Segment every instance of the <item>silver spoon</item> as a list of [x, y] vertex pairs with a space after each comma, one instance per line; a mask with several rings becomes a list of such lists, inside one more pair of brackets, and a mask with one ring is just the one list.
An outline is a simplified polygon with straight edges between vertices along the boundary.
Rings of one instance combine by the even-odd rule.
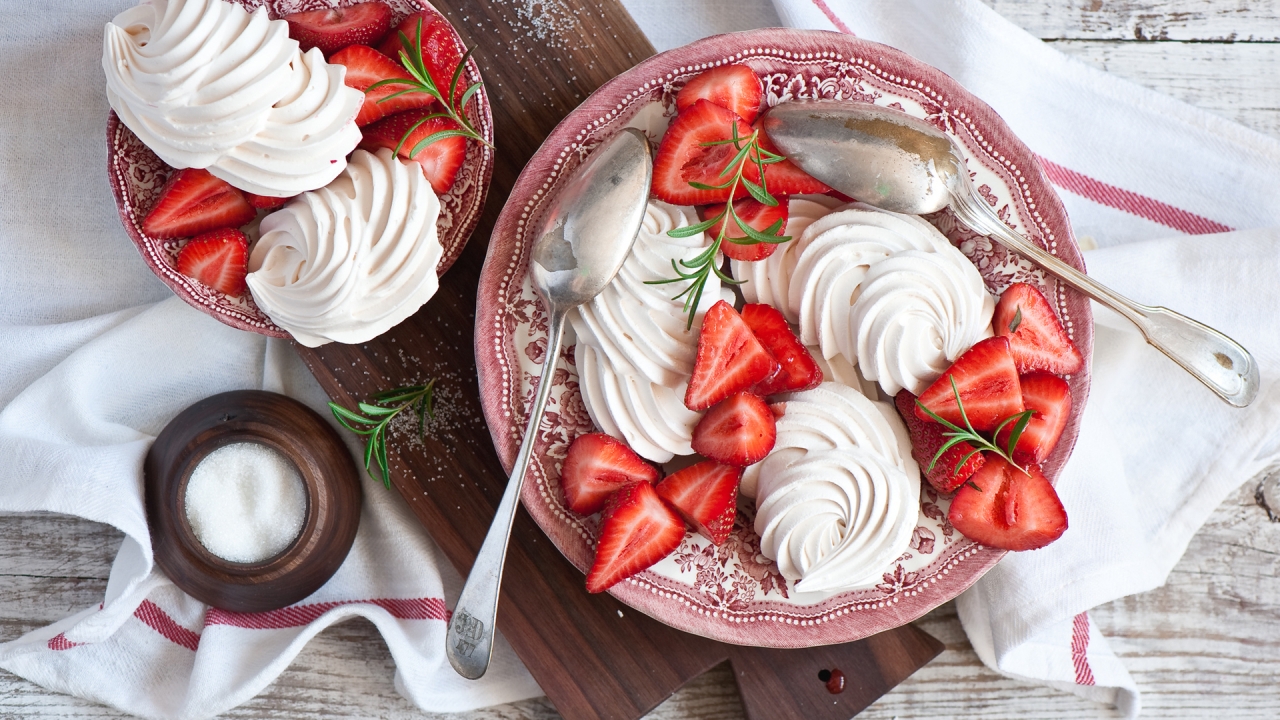
[[626, 128], [592, 154], [558, 194], [544, 219], [541, 235], [533, 245], [529, 271], [534, 288], [549, 314], [548, 340], [541, 378], [514, 468], [492, 524], [473, 565], [446, 631], [446, 654], [454, 669], [465, 678], [477, 679], [484, 675], [490, 662], [498, 601], [506, 552], [524, 478], [530, 462], [543, 411], [549, 395], [568, 310], [594, 299], [613, 279], [628, 256], [641, 227], [650, 190], [652, 167], [649, 143], [641, 131]]
[[869, 104], [844, 101], [798, 101], [777, 105], [765, 114], [762, 127], [781, 152], [814, 177], [846, 195], [881, 209], [910, 214], [927, 214], [950, 206], [958, 218], [973, 230], [989, 236], [1011, 250], [1035, 262], [1054, 277], [1135, 323], [1148, 341], [1234, 407], [1245, 407], [1255, 399], [1260, 383], [1257, 362], [1242, 346], [1214, 329], [1168, 309], [1138, 304], [1083, 274], [1032, 243], [1008, 227], [985, 202], [977, 201], [961, 150], [945, 133], [905, 113]]

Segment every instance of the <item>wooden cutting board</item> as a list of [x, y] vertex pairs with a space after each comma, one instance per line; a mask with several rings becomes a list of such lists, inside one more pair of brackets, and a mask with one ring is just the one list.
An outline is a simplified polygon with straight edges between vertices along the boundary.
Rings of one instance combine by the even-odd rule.
[[[435, 5], [448, 16], [480, 63], [493, 109], [498, 150], [488, 202], [481, 224], [457, 263], [443, 278], [438, 294], [414, 317], [375, 340], [359, 346], [335, 345], [298, 350], [331, 398], [349, 407], [378, 391], [435, 377], [439, 380], [438, 424], [425, 442], [392, 442], [391, 462], [394, 485], [452, 563], [465, 575], [480, 547], [507, 480], [482, 418], [473, 351], [473, 331], [477, 283], [494, 223], [521, 169], [554, 126], [597, 87], [655, 52], [618, 0], [497, 0], [486, 3], [438, 0]], [[605, 595], [588, 595], [583, 579], [523, 510], [516, 516], [497, 624], [557, 709], [567, 718], [639, 718], [688, 681], [726, 659], [732, 663], [748, 717], [757, 720], [850, 718], [937, 655], [943, 645], [911, 625], [853, 643], [800, 650], [776, 650], [731, 646], [676, 631]], [[818, 675], [823, 670], [840, 669], [848, 679], [845, 692], [830, 695]]]

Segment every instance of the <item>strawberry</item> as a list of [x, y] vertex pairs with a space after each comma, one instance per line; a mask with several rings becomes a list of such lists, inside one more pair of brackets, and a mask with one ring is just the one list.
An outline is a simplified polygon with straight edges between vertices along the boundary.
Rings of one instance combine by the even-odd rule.
[[[447, 137], [436, 140], [413, 156], [408, 155], [417, 143], [436, 132], [460, 128], [454, 121], [443, 117], [427, 119], [415, 129], [401, 147], [399, 156], [418, 162], [437, 195], [445, 195], [453, 185], [466, 156], [466, 138], [458, 136]], [[373, 151], [382, 148], [395, 149], [407, 132], [422, 119], [431, 114], [430, 110], [420, 109], [398, 113], [374, 124], [365, 129], [360, 147]]]
[[775, 373], [778, 364], [767, 352], [731, 305], [721, 299], [704, 316], [698, 343], [694, 367], [684, 400], [686, 406], [693, 411], [704, 410], [734, 394], [745, 390]]
[[[1017, 371], [1010, 351], [1008, 339], [997, 336], [980, 341], [959, 357], [949, 369], [920, 395], [919, 401], [933, 413], [954, 424], [964, 426], [951, 381], [953, 377], [968, 420], [975, 430], [992, 430], [1005, 418], [1024, 411]], [[915, 411], [918, 418], [928, 421], [932, 419], [918, 406]]]
[[762, 100], [762, 93], [760, 83], [753, 70], [743, 65], [726, 65], [706, 71], [691, 79], [676, 96], [677, 111], [682, 111], [691, 106], [700, 98], [730, 110], [750, 124], [759, 114]]
[[378, 43], [385, 37], [391, 26], [392, 12], [390, 7], [381, 2], [366, 2], [344, 7], [338, 7], [294, 13], [283, 17], [289, 24], [290, 36], [297, 40], [303, 52], [317, 46], [326, 56], [340, 49], [356, 44], [371, 45]]
[[[729, 188], [717, 190], [701, 190], [689, 185], [690, 181], [716, 186], [725, 182], [726, 177], [719, 175], [738, 152], [732, 144], [705, 146], [701, 143], [732, 140], [732, 129], [736, 122], [738, 135], [743, 138], [749, 138], [752, 131], [750, 126], [733, 112], [705, 100], [700, 99], [674, 118], [663, 137], [654, 158], [652, 191], [660, 200], [677, 205], [701, 205], [727, 202], [729, 193]], [[740, 183], [734, 200], [747, 195], [746, 187]]]
[[[733, 206], [735, 215], [753, 229], [766, 234], [782, 235], [788, 219], [788, 205], [784, 197], [776, 206], [764, 205], [750, 196], [734, 202]], [[720, 248], [726, 257], [741, 261], [753, 261], [765, 259], [773, 254], [777, 248], [777, 244], [760, 242], [749, 244], [741, 244], [733, 242], [732, 238], [747, 238], [746, 234], [737, 223], [727, 217], [705, 231], [708, 237], [718, 237], [724, 222], [729, 222], [728, 230]], [[716, 216], [725, 210], [725, 202], [699, 209], [700, 216], [704, 219]], [[780, 223], [774, 232], [767, 232], [776, 223]]]
[[243, 194], [246, 200], [253, 208], [263, 210], [271, 210], [281, 207], [296, 196], [286, 197], [277, 197], [258, 195], [246, 192]]
[[[1067, 381], [1048, 373], [1031, 373], [1020, 377], [1021, 394], [1026, 408], [1035, 412], [1018, 441], [1013, 452], [1013, 460], [1020, 464], [1038, 464], [1043, 462], [1053, 450], [1065, 426], [1071, 411], [1072, 398]], [[997, 438], [997, 446], [1007, 447], [1008, 438], [1012, 430], [1012, 424], [1003, 430]]]
[[231, 228], [223, 228], [198, 235], [186, 243], [179, 252], [177, 260], [177, 271], [201, 282], [218, 291], [234, 296], [242, 294], [245, 288], [246, 266], [248, 251], [248, 239], [242, 232]]
[[[822, 194], [835, 192], [829, 187], [805, 173], [789, 159], [781, 162], [766, 165], [764, 173], [767, 191], [774, 196], [787, 196], [799, 194]], [[780, 155], [783, 155], [761, 129], [758, 145], [765, 151]], [[759, 183], [759, 169], [752, 165], [748, 165], [744, 174], [754, 182]]]
[[626, 486], [611, 495], [602, 514], [599, 540], [593, 565], [586, 578], [586, 589], [592, 593], [602, 592], [622, 580], [650, 567], [676, 549], [686, 534], [682, 519], [664, 503], [650, 483], [641, 482]]
[[723, 544], [732, 530], [736, 513], [737, 498], [742, 472], [740, 468], [723, 465], [710, 459], [685, 468], [663, 479], [655, 488], [658, 495], [679, 513], [690, 526], [707, 537], [717, 546]]
[[[462, 60], [463, 52], [459, 47], [453, 28], [443, 16], [434, 10], [423, 10], [405, 17], [377, 48], [399, 64], [402, 49], [411, 57], [415, 55], [419, 20], [422, 28], [422, 59], [427, 72], [443, 96], [447, 93], [455, 71]], [[459, 100], [468, 83], [461, 77], [453, 99]], [[400, 33], [408, 40], [408, 47], [402, 45]]]
[[[363, 45], [351, 45], [334, 54], [328, 62], [346, 66], [344, 82], [347, 86], [363, 91], [379, 81], [394, 78], [406, 79], [410, 77], [401, 66], [373, 48]], [[390, 96], [408, 89], [408, 85], [394, 84], [380, 87], [370, 92], [366, 92], [364, 102], [356, 118], [356, 125], [362, 127], [400, 111], [430, 106], [436, 100], [427, 93], [413, 92], [387, 100]]]
[[997, 335], [1009, 338], [1014, 359], [1019, 373], [1041, 370], [1061, 375], [1069, 375], [1083, 368], [1083, 357], [1072, 343], [1049, 302], [1034, 286], [1024, 283], [1016, 283], [1004, 291], [996, 307], [993, 318], [993, 329]]
[[[984, 455], [967, 442], [961, 442], [947, 449], [930, 470], [930, 465], [938, 451], [947, 441], [943, 434], [944, 427], [934, 422], [920, 420], [916, 414], [916, 397], [904, 389], [895, 398], [895, 404], [908, 429], [911, 441], [913, 457], [932, 486], [941, 493], [950, 493], [971, 477], [984, 463]], [[958, 470], [957, 465], [968, 456], [968, 458]]]
[[991, 455], [967, 485], [961, 487], [952, 501], [948, 517], [951, 524], [965, 536], [989, 547], [1015, 551], [1038, 549], [1059, 538], [1068, 526], [1064, 507], [1052, 486], [1035, 465], [1029, 466], [1027, 473], [1021, 472], [998, 456]]
[[191, 236], [205, 231], [228, 227], [239, 227], [256, 217], [256, 211], [247, 201], [242, 192], [224, 181], [215, 177], [206, 170], [189, 168], [176, 171], [165, 184], [156, 203], [143, 221], [143, 231], [150, 236], [161, 239]]
[[741, 467], [746, 467], [764, 459], [772, 449], [776, 440], [776, 426], [774, 413], [759, 396], [743, 391], [713, 406], [699, 421], [693, 430], [691, 444], [694, 451], [723, 464]]
[[568, 507], [577, 513], [588, 515], [601, 511], [611, 493], [631, 483], [640, 482], [654, 483], [660, 478], [659, 471], [645, 461], [621, 441], [602, 433], [591, 433], [576, 437], [570, 446], [561, 470], [561, 485]]
[[781, 312], [768, 304], [746, 304], [740, 315], [755, 336], [779, 365], [778, 371], [755, 386], [752, 391], [762, 396], [809, 389], [823, 383], [823, 373], [809, 352], [792, 331]]

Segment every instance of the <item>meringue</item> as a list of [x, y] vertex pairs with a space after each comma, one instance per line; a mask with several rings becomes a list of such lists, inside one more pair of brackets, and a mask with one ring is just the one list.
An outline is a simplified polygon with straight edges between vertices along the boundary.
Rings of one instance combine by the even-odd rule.
[[365, 98], [362, 92], [344, 85], [345, 67], [328, 64], [318, 49], [302, 54], [285, 21], [268, 19], [265, 7], [248, 14], [241, 6], [221, 0], [151, 0], [118, 14], [105, 28], [103, 58], [107, 99], [123, 123], [165, 162], [176, 168], [207, 168], [212, 174], [247, 192], [284, 198], [331, 183], [345, 167], [345, 157], [362, 139], [354, 119]]
[[277, 324], [308, 348], [331, 342], [358, 343], [374, 338], [413, 314], [434, 295], [438, 286], [436, 268], [443, 253], [435, 224], [441, 208], [438, 199], [417, 163], [402, 161], [386, 148], [375, 154], [358, 149], [340, 176], [321, 190], [304, 193], [261, 221], [261, 237], [251, 250], [246, 281], [258, 306]]
[[799, 195], [788, 198], [788, 218], [783, 234], [793, 239], [778, 245], [774, 253], [764, 260], [749, 262], [731, 260], [732, 277], [747, 281], [739, 286], [746, 302], [769, 304], [781, 310], [789, 322], [796, 323], [798, 318], [787, 312], [788, 281], [795, 269], [799, 256], [799, 239], [809, 226], [845, 203], [834, 197], [823, 195]]

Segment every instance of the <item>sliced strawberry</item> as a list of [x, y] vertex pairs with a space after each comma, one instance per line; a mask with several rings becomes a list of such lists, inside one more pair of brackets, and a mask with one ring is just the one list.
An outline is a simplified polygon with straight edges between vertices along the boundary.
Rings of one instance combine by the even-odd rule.
[[228, 227], [239, 227], [256, 217], [256, 211], [248, 202], [241, 191], [222, 180], [215, 177], [206, 170], [189, 168], [176, 171], [162, 188], [159, 199], [144, 220], [143, 231], [150, 236], [163, 239], [191, 236], [205, 231]]
[[1030, 466], [1027, 474], [1019, 471], [998, 456], [991, 455], [967, 485], [960, 487], [952, 501], [948, 517], [951, 524], [965, 536], [989, 547], [1016, 551], [1036, 549], [1047, 545], [1060, 537], [1067, 527], [1067, 517], [1063, 506], [1053, 487], [1035, 465]]
[[742, 472], [739, 468], [720, 464], [712, 460], [707, 460], [685, 468], [663, 479], [656, 487], [657, 494], [679, 513], [690, 526], [707, 537], [717, 546], [723, 544], [731, 532], [735, 519], [737, 498]]
[[774, 412], [759, 396], [745, 392], [734, 395], [715, 405], [700, 420], [693, 430], [691, 444], [694, 451], [721, 463], [738, 467], [746, 467], [764, 459], [773, 448], [776, 440], [776, 426]]
[[[466, 139], [458, 136], [437, 139], [413, 156], [408, 155], [419, 141], [437, 132], [460, 128], [455, 122], [447, 118], [429, 118], [415, 129], [401, 147], [399, 156], [418, 162], [437, 195], [444, 195], [453, 186], [466, 154]], [[405, 135], [420, 120], [432, 113], [428, 108], [398, 113], [365, 128], [360, 147], [373, 151], [382, 148], [395, 149]]]
[[392, 17], [391, 8], [381, 2], [366, 2], [344, 7], [338, 7], [294, 13], [283, 17], [289, 24], [290, 36], [297, 40], [303, 52], [317, 46], [326, 56], [336, 51], [354, 44], [373, 45], [381, 41], [390, 29]]
[[[766, 234], [782, 235], [788, 219], [788, 204], [783, 197], [776, 206], [769, 206], [749, 197], [734, 202], [733, 206], [735, 215], [753, 229]], [[718, 237], [724, 222], [729, 221], [728, 230], [720, 248], [726, 257], [741, 261], [752, 261], [761, 260], [772, 255], [777, 248], [778, 244], [752, 241], [747, 244], [736, 243], [732, 239], [749, 237], [738, 224], [727, 217], [706, 230], [706, 235], [711, 238]], [[704, 219], [716, 216], [725, 210], [725, 202], [698, 209], [700, 216]], [[772, 233], [767, 232], [775, 223], [779, 223]]]
[[1019, 373], [1041, 370], [1061, 375], [1069, 375], [1083, 368], [1083, 357], [1070, 340], [1048, 300], [1034, 286], [1024, 283], [1016, 283], [1004, 291], [996, 307], [993, 317], [993, 328], [996, 335], [1009, 337], [1014, 359]]
[[185, 244], [179, 252], [177, 260], [178, 271], [203, 283], [218, 291], [234, 296], [242, 294], [245, 288], [246, 266], [248, 251], [248, 239], [242, 232], [231, 228], [223, 228], [198, 235]]
[[[822, 194], [835, 192], [829, 187], [805, 173], [789, 159], [781, 162], [765, 165], [766, 190], [775, 197], [802, 194]], [[760, 147], [765, 151], [780, 155], [783, 155], [761, 129], [759, 140]], [[754, 182], [759, 182], [759, 170], [754, 166], [748, 165], [744, 174]]]
[[[422, 28], [422, 58], [428, 73], [442, 94], [447, 93], [454, 73], [461, 61], [464, 51], [460, 49], [453, 28], [443, 16], [434, 10], [422, 10], [405, 17], [377, 48], [399, 64], [401, 50], [406, 51], [412, 59], [415, 51], [419, 22]], [[465, 78], [460, 78], [455, 93], [455, 100], [460, 99], [467, 85]], [[408, 47], [402, 44], [401, 33], [408, 40]]]
[[[739, 137], [749, 138], [752, 131], [750, 126], [733, 112], [705, 100], [699, 99], [674, 119], [663, 136], [654, 159], [652, 191], [660, 200], [677, 205], [701, 205], [727, 202], [730, 189], [712, 190], [701, 190], [689, 185], [691, 181], [709, 185], [723, 184], [726, 178], [719, 175], [738, 152], [732, 144], [706, 146], [702, 143], [731, 140], [735, 123]], [[747, 196], [746, 187], [740, 183], [735, 199]]]
[[[920, 402], [935, 414], [956, 425], [964, 426], [951, 381], [953, 377], [967, 418], [975, 430], [992, 430], [1005, 418], [1024, 411], [1018, 376], [1007, 338], [997, 336], [980, 341], [959, 357], [949, 369], [920, 395]], [[932, 419], [918, 406], [914, 412], [922, 420]]]
[[281, 207], [294, 197], [277, 197], [258, 195], [247, 192], [243, 193], [246, 200], [253, 208], [261, 210], [271, 210]]
[[658, 469], [646, 462], [622, 442], [604, 433], [592, 433], [579, 436], [571, 443], [561, 471], [561, 486], [565, 496], [567, 506], [575, 512], [586, 515], [601, 511], [611, 493], [629, 484], [640, 482], [654, 483], [661, 477]]
[[[967, 442], [962, 442], [952, 446], [933, 464], [934, 458], [939, 450], [947, 441], [943, 434], [945, 429], [938, 423], [922, 420], [916, 416], [916, 397], [904, 389], [895, 398], [895, 404], [908, 429], [911, 441], [913, 457], [932, 486], [941, 493], [950, 493], [971, 477], [984, 463], [984, 455]], [[957, 468], [963, 459], [964, 464]]]
[[704, 410], [734, 394], [746, 390], [775, 372], [779, 365], [764, 348], [731, 305], [722, 300], [711, 307], [704, 317], [698, 342], [695, 364], [684, 401], [689, 409], [697, 411]]
[[779, 365], [778, 371], [755, 386], [752, 391], [762, 396], [814, 388], [823, 381], [823, 373], [809, 352], [792, 331], [781, 312], [768, 304], [746, 304], [740, 315], [755, 336]]
[[730, 110], [750, 124], [759, 114], [762, 100], [762, 93], [760, 83], [755, 74], [749, 67], [742, 65], [726, 65], [703, 72], [689, 81], [676, 97], [677, 111], [682, 111], [691, 106], [700, 98]]
[[[1020, 377], [1020, 387], [1026, 409], [1035, 411], [1014, 449], [1013, 460], [1020, 464], [1038, 464], [1043, 462], [1054, 449], [1070, 415], [1072, 399], [1068, 383], [1063, 379], [1048, 373], [1031, 373]], [[1012, 430], [1011, 424], [1001, 431], [997, 439], [997, 445], [1005, 448]]]
[[603, 512], [599, 538], [594, 563], [586, 578], [586, 589], [593, 593], [602, 592], [622, 580], [648, 568], [676, 549], [685, 535], [685, 527], [680, 517], [663, 502], [650, 483], [641, 482], [629, 485], [611, 494]]
[[356, 124], [361, 127], [400, 111], [431, 106], [435, 101], [431, 95], [421, 92], [412, 92], [387, 100], [391, 96], [406, 90], [410, 86], [396, 84], [383, 86], [369, 92], [367, 88], [380, 81], [395, 78], [406, 79], [410, 77], [401, 66], [373, 48], [363, 45], [351, 45], [334, 54], [330, 59], [329, 63], [345, 65], [346, 69], [344, 81], [346, 85], [365, 92], [365, 100], [356, 118]]

